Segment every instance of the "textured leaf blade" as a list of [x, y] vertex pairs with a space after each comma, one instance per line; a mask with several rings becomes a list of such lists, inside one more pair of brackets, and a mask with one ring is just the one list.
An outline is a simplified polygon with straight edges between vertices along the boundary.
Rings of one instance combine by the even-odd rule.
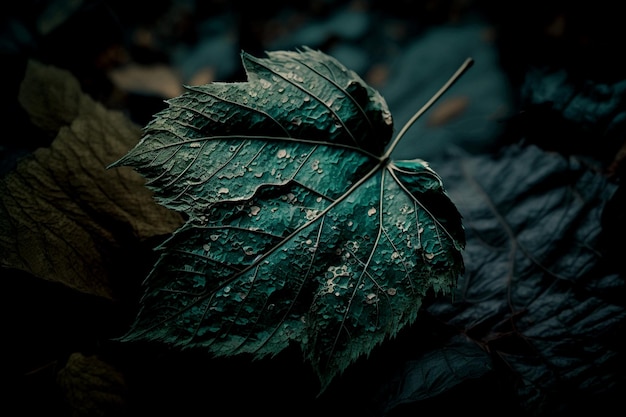
[[190, 221], [163, 244], [161, 257], [146, 282], [146, 289], [138, 319], [123, 340], [157, 340], [184, 347], [202, 347], [219, 356], [246, 352], [259, 356], [277, 354], [291, 342], [299, 342], [320, 376], [323, 387], [355, 360], [414, 319], [428, 290], [448, 292], [463, 269], [464, 234], [459, 213], [446, 195], [440, 177], [421, 160], [390, 162], [382, 155], [391, 133], [391, 119], [383, 98], [356, 75], [326, 55], [308, 49], [303, 52], [273, 52], [264, 60], [244, 56], [249, 83], [215, 84], [194, 89], [174, 101], [147, 126], [143, 141], [117, 164], [130, 164], [145, 176], [163, 205], [186, 212]]
[[[29, 60], [18, 98], [24, 109], [43, 136], [55, 138], [49, 146], [42, 147], [20, 160], [14, 169], [0, 179], [0, 266], [10, 268], [90, 294], [115, 299], [116, 276], [132, 272], [120, 256], [120, 247], [137, 249], [142, 241], [168, 235], [184, 223], [181, 215], [154, 203], [151, 193], [145, 187], [145, 180], [128, 168], [107, 172], [104, 167], [136, 145], [141, 136], [140, 128], [125, 119], [121, 113], [107, 110], [81, 91], [79, 82], [68, 71]], [[116, 234], [111, 232], [111, 225], [115, 225]]]
[[[206, 206], [218, 201], [250, 197], [257, 187], [264, 184], [284, 184], [292, 179], [314, 187], [319, 181], [322, 193], [332, 193], [335, 197], [346, 191], [351, 175], [358, 179], [374, 165], [392, 133], [391, 117], [383, 98], [368, 86], [354, 73], [320, 52], [308, 50], [302, 53], [280, 51], [268, 53], [268, 59], [257, 59], [243, 52], [242, 58], [249, 80], [245, 83], [215, 83], [191, 88], [189, 92], [169, 101], [170, 107], [159, 114], [147, 127], [143, 142], [115, 165], [135, 165], [148, 179], [160, 202], [166, 206], [199, 217]], [[324, 176], [311, 176], [310, 170], [324, 172]], [[327, 151], [328, 145], [336, 149], [330, 156]], [[344, 177], [349, 181], [334, 181]]]

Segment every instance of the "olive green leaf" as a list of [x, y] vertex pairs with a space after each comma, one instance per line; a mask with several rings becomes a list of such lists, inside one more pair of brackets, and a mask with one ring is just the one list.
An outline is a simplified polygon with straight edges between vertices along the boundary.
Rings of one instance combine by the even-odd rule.
[[323, 390], [345, 367], [414, 320], [427, 293], [448, 293], [463, 270], [464, 233], [459, 212], [446, 194], [441, 178], [422, 160], [392, 161], [389, 156], [402, 133], [388, 147], [393, 131], [392, 118], [383, 97], [353, 72], [325, 53], [307, 48], [299, 51], [275, 51], [260, 59], [242, 52], [248, 82], [218, 83], [194, 87], [175, 99], [146, 126], [141, 142], [113, 166], [131, 166], [144, 176], [160, 204], [185, 214], [188, 221], [158, 248], [162, 255], [147, 279], [137, 319], [122, 341], [158, 341], [183, 348], [202, 348], [220, 357], [248, 352], [256, 357], [276, 354], [293, 342], [298, 343], [320, 378]]
[[128, 415], [128, 407], [127, 402], [128, 390], [127, 383], [122, 373], [113, 365], [107, 362], [105, 358], [94, 355], [87, 355], [80, 352], [74, 352], [69, 355], [67, 362], [59, 371], [56, 378], [57, 386], [73, 416], [77, 417], [98, 415], [102, 416], [121, 415]]
[[19, 101], [35, 126], [45, 135], [54, 138], [49, 147], [41, 147], [19, 161], [14, 169], [0, 179], [0, 266], [26, 272], [40, 278], [61, 284], [85, 293], [112, 299], [118, 296], [114, 290], [120, 270], [129, 271], [128, 266], [119, 265], [119, 252], [155, 237], [169, 235], [184, 223], [180, 214], [155, 203], [150, 192], [145, 186], [145, 179], [129, 168], [107, 171], [106, 166], [121, 157], [141, 139], [141, 129], [119, 112], [108, 110], [83, 92], [78, 81], [69, 71], [29, 60], [19, 94]]

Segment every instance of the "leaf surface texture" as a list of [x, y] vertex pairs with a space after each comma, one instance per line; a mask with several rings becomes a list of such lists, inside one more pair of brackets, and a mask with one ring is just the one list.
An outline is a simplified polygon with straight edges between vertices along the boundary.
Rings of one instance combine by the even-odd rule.
[[323, 388], [352, 362], [414, 319], [427, 292], [447, 293], [463, 270], [464, 233], [459, 212], [446, 194], [441, 178], [422, 160], [390, 161], [384, 152], [393, 131], [391, 115], [383, 98], [357, 75], [326, 54], [306, 48], [302, 51], [271, 51], [265, 59], [241, 53], [249, 80], [239, 83], [216, 83], [188, 88], [187, 92], [176, 98], [146, 126], [141, 142], [114, 166], [129, 165], [145, 176], [159, 203], [187, 215], [188, 222], [159, 247], [162, 255], [145, 282], [145, 292], [136, 322], [123, 340], [156, 340], [182, 347], [200, 347], [221, 356], [247, 352], [256, 356], [275, 355], [292, 342], [298, 342], [319, 375]]

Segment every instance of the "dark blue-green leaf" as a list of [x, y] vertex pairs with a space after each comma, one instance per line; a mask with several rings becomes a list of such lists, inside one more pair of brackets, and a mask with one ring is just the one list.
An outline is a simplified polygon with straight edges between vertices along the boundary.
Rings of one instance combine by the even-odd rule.
[[201, 348], [219, 356], [249, 353], [257, 357], [276, 354], [293, 342], [298, 343], [320, 377], [323, 390], [349, 364], [414, 320], [426, 294], [450, 292], [463, 268], [464, 231], [458, 211], [445, 192], [442, 180], [423, 160], [391, 162], [386, 151], [393, 129], [391, 116], [383, 98], [354, 73], [326, 54], [306, 48], [302, 51], [272, 51], [263, 59], [241, 54], [249, 80], [241, 83], [215, 83], [193, 88], [175, 99], [146, 126], [142, 141], [114, 166], [129, 165], [142, 174], [160, 203], [187, 216], [188, 222], [158, 249], [162, 255], [145, 282], [145, 291], [136, 321], [122, 340], [160, 341], [173, 346]]

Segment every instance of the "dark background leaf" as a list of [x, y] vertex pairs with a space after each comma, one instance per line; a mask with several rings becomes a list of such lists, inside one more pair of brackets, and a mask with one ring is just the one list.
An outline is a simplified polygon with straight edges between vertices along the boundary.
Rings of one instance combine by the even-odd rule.
[[395, 377], [389, 380], [389, 389], [380, 395], [380, 403], [385, 415], [404, 406], [434, 398], [451, 390], [456, 386], [468, 380], [480, 378], [492, 370], [492, 362], [487, 353], [477, 344], [472, 343], [461, 336], [455, 336], [444, 346], [426, 353], [421, 357], [409, 361], [403, 364]]
[[[468, 270], [461, 279], [452, 300], [437, 301], [428, 308], [428, 314], [466, 337], [465, 343], [482, 348], [492, 359], [494, 368], [505, 368], [514, 382], [521, 408], [557, 414], [572, 412], [603, 391], [615, 391], [624, 385], [623, 364], [621, 360], [622, 343], [615, 341], [616, 333], [626, 318], [623, 306], [624, 280], [608, 261], [598, 222], [603, 209], [615, 195], [617, 187], [591, 167], [574, 158], [543, 151], [533, 145], [509, 147], [497, 156], [458, 157], [456, 166], [444, 165], [442, 174], [453, 181], [450, 192], [464, 216], [468, 239], [465, 257]], [[404, 366], [418, 370], [439, 365], [427, 355], [423, 359], [402, 365], [405, 374]], [[387, 410], [391, 410], [406, 394], [401, 392], [390, 399]], [[461, 375], [446, 385], [450, 388], [468, 378]], [[562, 399], [575, 394], [576, 398], [565, 405]], [[425, 389], [418, 385], [413, 388], [416, 392]]]
[[41, 134], [56, 137], [49, 148], [38, 148], [32, 155], [24, 158], [0, 183], [2, 254], [0, 260], [3, 267], [22, 270], [44, 279], [61, 283], [76, 290], [112, 299], [115, 283], [110, 279], [115, 273], [124, 241], [133, 240], [137, 243], [172, 232], [181, 222], [180, 216], [154, 203], [150, 192], [144, 189], [144, 180], [131, 171], [107, 172], [105, 168], [138, 141], [141, 130], [120, 113], [108, 110], [84, 94], [75, 78], [66, 71], [44, 66], [34, 61], [29, 64], [20, 94], [20, 101], [36, 126], [42, 129]]
[[64, 367], [58, 371], [57, 381], [65, 401], [72, 412], [72, 416], [77, 417], [118, 415], [123, 416], [128, 414], [127, 395], [128, 389], [123, 375], [104, 359], [95, 355], [85, 355], [81, 353], [73, 353], [69, 357]]

